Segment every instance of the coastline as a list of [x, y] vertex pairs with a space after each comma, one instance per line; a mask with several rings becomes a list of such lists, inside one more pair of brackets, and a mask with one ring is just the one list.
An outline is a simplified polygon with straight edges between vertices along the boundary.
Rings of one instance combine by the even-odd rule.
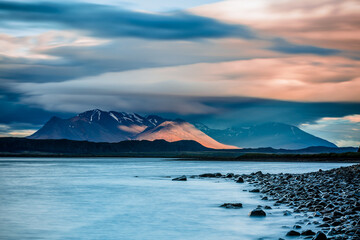
[[[360, 194], [359, 190], [360, 182], [360, 164], [333, 169], [325, 171], [321, 171], [299, 174], [290, 174], [286, 173], [272, 174], [264, 174], [260, 171], [249, 174], [237, 174], [229, 173], [225, 175], [218, 173], [208, 173], [195, 176], [190, 176], [190, 178], [225, 178], [230, 179], [240, 184], [246, 183], [251, 184], [254, 188], [249, 191], [259, 195], [262, 199], [273, 203], [274, 206], [285, 205], [294, 210], [283, 216], [289, 216], [293, 214], [301, 214], [304, 220], [299, 222], [299, 225], [295, 225], [292, 230], [289, 231], [287, 236], [300, 237], [316, 239], [360, 239]], [[305, 228], [308, 225], [315, 225], [319, 229], [317, 233]], [[314, 217], [322, 218], [322, 222], [316, 221], [312, 221]], [[316, 238], [315, 234], [324, 237], [322, 233], [328, 236], [325, 238]], [[259, 206], [258, 211], [270, 211]]]
[[176, 161], [222, 161], [255, 162], [301, 162], [346, 163], [360, 163], [360, 153], [353, 152], [343, 153], [329, 153], [307, 154], [284, 154], [262, 153], [247, 153], [239, 155], [230, 156], [228, 155], [218, 154], [214, 155], [213, 152], [158, 152], [154, 153], [146, 152], [112, 153], [106, 154], [76, 154], [54, 153], [34, 152], [8, 153], [0, 152], [0, 158], [75, 158], [161, 158], [170, 159]]

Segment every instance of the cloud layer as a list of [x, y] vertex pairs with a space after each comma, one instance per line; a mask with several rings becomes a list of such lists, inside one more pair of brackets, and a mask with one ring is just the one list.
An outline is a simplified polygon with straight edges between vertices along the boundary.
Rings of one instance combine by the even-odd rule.
[[168, 40], [177, 39], [191, 39], [231, 37], [254, 38], [254, 34], [247, 27], [237, 24], [235, 25], [222, 23], [214, 19], [190, 14], [185, 12], [162, 13], [164, 14], [157, 13], [135, 12], [103, 5], [87, 3], [34, 2], [35, 3], [13, 2], [8, 2], [4, 1], [0, 3], [0, 18], [3, 24], [8, 22], [17, 21], [17, 22], [50, 23], [59, 24], [59, 28], [76, 29], [85, 31], [94, 36], [101, 37], [136, 37], [148, 39], [164, 39]]
[[[304, 124], [319, 125], [318, 121], [332, 128], [336, 128], [327, 118], [347, 118], [360, 114], [360, 55], [358, 14], [360, 7], [359, 1], [349, 0], [293, 1], [261, 0], [245, 1], [229, 0], [222, 1], [208, 0], [199, 1], [202, 5], [189, 9], [180, 9], [164, 12], [148, 10], [170, 9], [171, 2], [157, 1], [151, 3], [160, 6], [149, 7], [149, 2], [141, 1], [128, 7], [124, 2], [110, 1], [105, 4], [97, 0], [73, 0], [44, 2], [34, 1], [0, 1], [0, 104], [2, 111], [0, 115], [1, 133], [20, 134], [37, 127], [53, 115], [64, 117], [93, 108], [144, 113], [159, 113], [165, 116], [185, 118], [192, 121], [201, 121], [215, 127], [226, 127], [256, 123], [266, 120], [284, 122], [297, 125]], [[175, 7], [196, 5], [195, 1], [178, 3]], [[344, 135], [338, 134], [340, 141], [350, 142]], [[348, 137], [359, 133], [345, 130]], [[358, 124], [350, 121], [349, 125]]]

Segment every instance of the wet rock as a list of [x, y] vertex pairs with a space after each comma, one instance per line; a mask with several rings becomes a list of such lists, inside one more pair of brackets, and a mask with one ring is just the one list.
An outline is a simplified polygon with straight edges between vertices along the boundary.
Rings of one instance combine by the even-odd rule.
[[216, 176], [216, 174], [212, 173], [207, 173], [199, 175], [199, 177], [206, 178], [215, 178]]
[[244, 183], [244, 179], [242, 177], [238, 177], [238, 180], [237, 178], [236, 183]]
[[250, 218], [251, 217], [265, 217], [266, 215], [265, 211], [264, 211], [261, 209], [258, 208], [253, 210], [249, 213]]
[[227, 173], [225, 176], [225, 178], [233, 178], [234, 177], [234, 173]]
[[270, 209], [268, 210], [272, 209], [271, 206], [266, 205], [264, 208], [266, 209]]
[[[274, 206], [285, 205], [293, 209], [292, 211], [296, 218], [306, 219], [302, 221], [295, 223], [301, 225], [305, 223], [315, 225], [323, 231], [327, 231], [332, 240], [343, 239], [360, 239], [360, 228], [358, 222], [360, 218], [360, 193], [359, 189], [360, 183], [360, 164], [333, 169], [301, 174], [289, 174], [283, 173], [275, 174], [271, 174], [259, 172], [249, 174], [235, 175], [231, 178], [236, 181], [240, 178], [253, 186], [252, 193], [261, 192], [260, 197], [264, 200], [274, 200]], [[325, 233], [319, 233], [314, 237], [318, 237], [316, 240], [327, 239]], [[308, 238], [313, 235], [303, 235], [303, 237]], [[317, 218], [316, 221], [308, 221], [313, 218]], [[261, 209], [256, 209], [256, 211], [261, 211]]]
[[283, 215], [286, 216], [291, 216], [291, 212], [287, 210], [283, 212]]
[[317, 233], [313, 239], [314, 240], [327, 240], [328, 239], [324, 233], [320, 231], [318, 232]]
[[173, 178], [172, 181], [187, 181], [187, 177], [185, 175], [175, 178]]
[[323, 215], [319, 212], [316, 212], [312, 215], [315, 217], [321, 217]]
[[285, 235], [288, 236], [300, 236], [300, 233], [296, 231], [292, 230], [290, 231]]
[[243, 207], [242, 203], [225, 203], [220, 206], [221, 207], [233, 209], [238, 209]]
[[301, 235], [306, 236], [312, 236], [316, 234], [316, 233], [311, 230], [306, 230], [302, 232]]
[[249, 190], [249, 192], [255, 193], [259, 193], [261, 191], [258, 189], [251, 189], [253, 190]]

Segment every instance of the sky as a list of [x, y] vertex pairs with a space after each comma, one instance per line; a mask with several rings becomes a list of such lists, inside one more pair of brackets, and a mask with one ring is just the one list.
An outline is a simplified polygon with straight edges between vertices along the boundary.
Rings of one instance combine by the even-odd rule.
[[234, 0], [187, 0], [181, 1], [149, 0], [127, 1], [74, 0], [50, 1], [12, 0], [0, 2], [0, 136], [27, 136], [37, 130], [52, 116], [67, 117], [95, 108], [144, 114], [158, 114], [165, 117], [177, 117], [193, 122], [201, 122], [215, 128], [247, 126], [268, 121], [292, 124], [308, 132], [331, 141], [339, 146], [360, 146], [360, 16], [360, 2], [356, 0], [304, 0], [300, 1], [282, 0], [254, 0], [250, 1]]

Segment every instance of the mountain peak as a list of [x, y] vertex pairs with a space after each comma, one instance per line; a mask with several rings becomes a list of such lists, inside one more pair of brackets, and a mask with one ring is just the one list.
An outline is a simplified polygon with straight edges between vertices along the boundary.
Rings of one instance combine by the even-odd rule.
[[225, 144], [231, 144], [236, 146], [240, 146], [244, 148], [252, 148], [267, 147], [289, 149], [299, 149], [314, 146], [338, 147], [336, 145], [324, 139], [312, 135], [295, 126], [277, 122], [267, 122], [248, 127], [224, 129], [222, 130], [209, 128], [203, 125], [197, 125], [198, 128], [214, 139]]

